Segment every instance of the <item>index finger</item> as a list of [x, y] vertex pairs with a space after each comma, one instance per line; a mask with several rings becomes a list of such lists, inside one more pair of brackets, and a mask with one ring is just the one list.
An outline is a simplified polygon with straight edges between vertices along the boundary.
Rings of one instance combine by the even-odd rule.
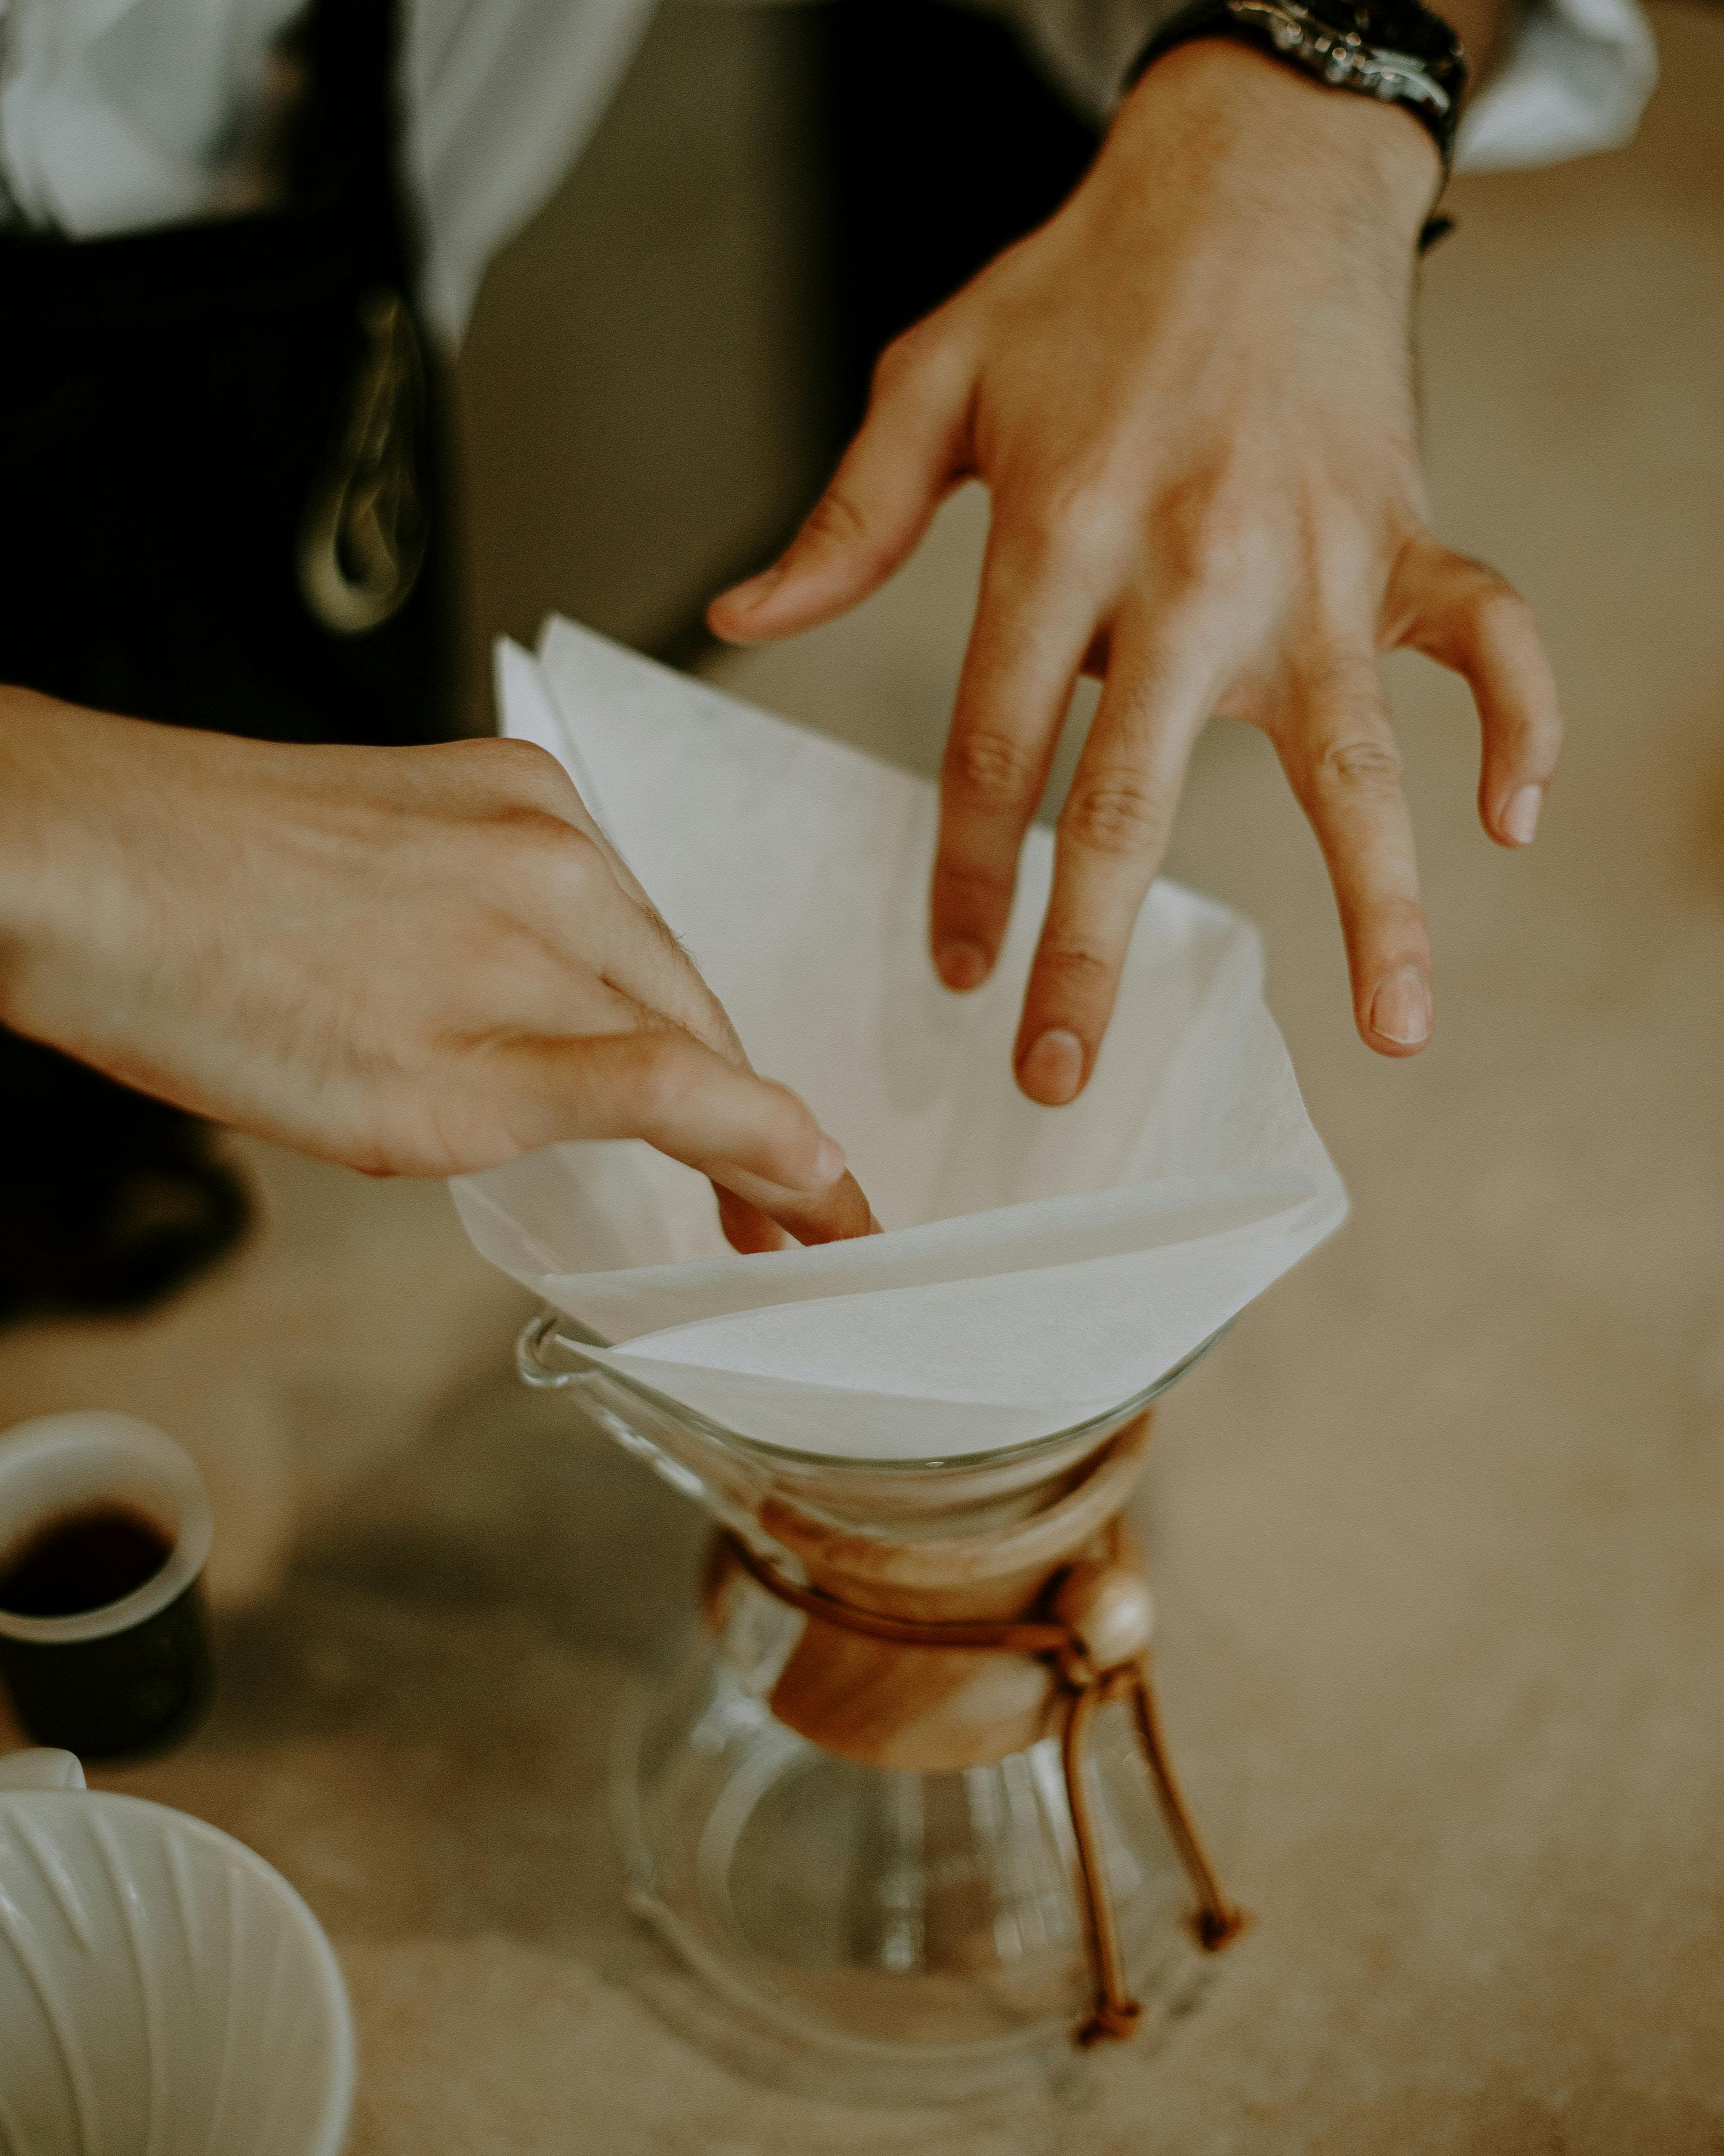
[[[855, 1178], [847, 1169], [830, 1188], [815, 1194], [775, 1185], [727, 1163], [709, 1163], [706, 1172], [715, 1185], [804, 1245], [847, 1240], [881, 1232], [869, 1201]], [[729, 1235], [733, 1224], [743, 1225], [736, 1207], [721, 1203], [721, 1216]], [[751, 1248], [771, 1247], [755, 1243]]]
[[[700, 1168], [715, 1188], [721, 1226], [733, 1247], [747, 1254], [781, 1248], [787, 1235], [807, 1245], [880, 1232], [880, 1225], [854, 1174], [842, 1165], [841, 1150], [819, 1131], [806, 1103], [779, 1081], [761, 1078], [740, 1050], [731, 1057], [651, 1010], [635, 1005], [637, 1029], [659, 1036], [679, 1034], [708, 1062], [681, 1060], [671, 1065], [680, 1081], [672, 1096], [677, 1128], [707, 1121], [721, 1092], [728, 1099], [736, 1086], [753, 1087], [756, 1097], [777, 1096], [783, 1107], [775, 1122], [775, 1138], [787, 1163], [786, 1133], [795, 1131], [803, 1147], [793, 1163], [799, 1179], [791, 1183], [774, 1175], [760, 1155], [697, 1159], [682, 1147], [654, 1137], [650, 1142]], [[731, 1068], [721, 1087], [709, 1075], [700, 1080], [710, 1098], [697, 1104], [691, 1079], [709, 1068], [713, 1056]], [[820, 1142], [814, 1158], [805, 1153], [808, 1132]]]

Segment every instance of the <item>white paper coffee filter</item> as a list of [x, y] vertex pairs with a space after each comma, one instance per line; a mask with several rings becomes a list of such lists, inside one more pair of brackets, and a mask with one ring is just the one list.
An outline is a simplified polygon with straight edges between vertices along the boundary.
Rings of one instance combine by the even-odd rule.
[[497, 662], [505, 732], [550, 748], [729, 1009], [758, 1069], [794, 1086], [842, 1144], [888, 1233], [858, 1241], [744, 1258], [727, 1249], [705, 1179], [637, 1142], [559, 1145], [454, 1186], [461, 1218], [482, 1254], [611, 1344], [594, 1358], [749, 1436], [806, 1450], [880, 1458], [949, 1457], [1054, 1433], [1150, 1387], [1341, 1222], [1344, 1190], [1306, 1116], [1283, 1044], [1265, 1007], [1256, 932], [1229, 910], [1164, 880], [1155, 885], [1135, 933], [1114, 1019], [1089, 1088], [1072, 1106], [1042, 1109], [1017, 1090], [1009, 1055], [1052, 870], [1051, 834], [1031, 831], [1003, 960], [983, 989], [960, 997], [940, 986], [926, 955], [926, 904], [938, 804], [929, 783], [739, 703], [558, 619], [533, 658], [505, 644]]

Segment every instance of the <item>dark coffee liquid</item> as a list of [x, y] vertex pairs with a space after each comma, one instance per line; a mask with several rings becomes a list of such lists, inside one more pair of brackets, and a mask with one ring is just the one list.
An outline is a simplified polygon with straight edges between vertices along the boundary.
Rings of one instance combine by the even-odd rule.
[[37, 1531], [14, 1553], [0, 1562], [0, 1609], [20, 1616], [56, 1617], [83, 1613], [119, 1600], [157, 1575], [172, 1553], [172, 1542], [144, 1514], [114, 1502], [100, 1502], [60, 1517]]

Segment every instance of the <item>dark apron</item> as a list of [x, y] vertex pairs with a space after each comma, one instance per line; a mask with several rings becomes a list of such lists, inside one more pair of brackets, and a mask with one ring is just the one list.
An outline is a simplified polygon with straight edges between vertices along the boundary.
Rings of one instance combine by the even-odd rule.
[[[392, 11], [387, 0], [319, 0], [298, 37], [310, 78], [292, 147], [290, 200], [283, 210], [85, 243], [0, 234], [0, 680], [126, 715], [282, 741], [401, 743], [446, 737], [454, 727], [454, 632], [449, 521], [433, 377], [411, 302], [415, 249], [398, 194]], [[0, 1317], [28, 1310], [128, 1308], [166, 1292], [239, 1238], [246, 1214], [240, 1188], [209, 1147], [208, 1127], [31, 1042], [0, 1032]]]

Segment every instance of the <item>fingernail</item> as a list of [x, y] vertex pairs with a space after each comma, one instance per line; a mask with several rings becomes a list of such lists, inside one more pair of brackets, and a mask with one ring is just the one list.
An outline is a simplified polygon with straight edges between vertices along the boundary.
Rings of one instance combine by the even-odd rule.
[[1073, 1031], [1055, 1028], [1039, 1036], [1022, 1060], [1019, 1075], [1022, 1089], [1043, 1105], [1065, 1105], [1075, 1097], [1082, 1083], [1084, 1058], [1082, 1044]]
[[824, 1137], [814, 1164], [813, 1187], [824, 1189], [839, 1179], [845, 1173], [846, 1159], [843, 1149], [830, 1137]]
[[958, 940], [942, 943], [936, 951], [936, 965], [942, 980], [947, 988], [956, 991], [968, 991], [980, 985], [988, 974], [989, 963], [984, 949], [972, 942]]
[[1429, 990], [1419, 969], [1408, 963], [1389, 973], [1378, 983], [1370, 1008], [1369, 1021], [1372, 1030], [1380, 1037], [1400, 1045], [1414, 1045], [1426, 1040], [1431, 1029], [1431, 1002]]
[[1542, 804], [1543, 788], [1530, 783], [1519, 788], [1511, 798], [1501, 813], [1501, 829], [1516, 845], [1530, 844], [1534, 838]]

